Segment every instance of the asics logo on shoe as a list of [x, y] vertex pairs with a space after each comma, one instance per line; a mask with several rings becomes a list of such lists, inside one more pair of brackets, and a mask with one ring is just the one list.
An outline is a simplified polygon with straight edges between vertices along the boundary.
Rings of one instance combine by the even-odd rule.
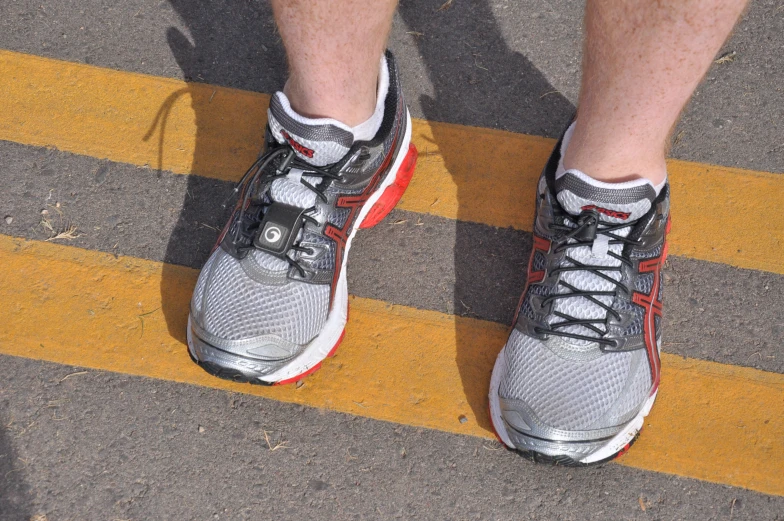
[[271, 226], [265, 231], [264, 236], [265, 240], [270, 243], [273, 244], [277, 243], [280, 239], [282, 235], [281, 230], [277, 227]]
[[301, 154], [308, 158], [313, 158], [314, 154], [314, 150], [308, 148], [294, 140], [292, 136], [287, 132], [285, 130], [281, 130], [281, 134], [294, 149]]
[[608, 216], [612, 218], [615, 218], [623, 220], [627, 220], [631, 215], [630, 213], [618, 211], [596, 206], [597, 205], [586, 205], [581, 208], [581, 210], [586, 211], [595, 210], [600, 213]]

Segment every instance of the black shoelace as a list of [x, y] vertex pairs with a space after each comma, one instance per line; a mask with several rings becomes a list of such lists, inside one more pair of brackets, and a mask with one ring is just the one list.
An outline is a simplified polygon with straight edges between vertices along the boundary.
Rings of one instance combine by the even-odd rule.
[[[609, 276], [606, 272], [621, 272], [623, 265], [634, 266], [631, 260], [608, 249], [607, 254], [621, 262], [620, 266], [600, 266], [581, 263], [567, 254], [564, 259], [573, 265], [569, 266], [559, 266], [549, 273], [554, 274], [570, 271], [587, 271], [615, 285], [614, 291], [584, 291], [562, 280], [557, 283], [569, 291], [553, 294], [543, 299], [541, 303], [542, 308], [559, 299], [576, 298], [582, 297], [603, 308], [606, 312], [605, 317], [600, 319], [580, 319], [558, 311], [553, 310], [552, 314], [558, 317], [563, 321], [551, 323], [548, 327], [534, 327], [534, 333], [542, 335], [551, 335], [596, 342], [603, 346], [615, 346], [615, 341], [603, 338], [607, 331], [606, 326], [607, 317], [612, 314], [618, 321], [622, 317], [611, 307], [597, 298], [603, 296], [616, 297], [620, 292], [628, 295], [628, 289], [617, 280]], [[620, 244], [635, 244], [639, 242], [614, 234], [619, 230], [635, 225], [636, 222], [615, 224], [601, 221], [595, 213], [588, 213], [576, 218], [565, 216], [572, 225], [551, 223], [551, 230], [558, 232], [568, 232], [560, 238], [562, 242], [553, 251], [557, 253], [568, 249], [584, 247], [592, 248], [595, 237], [603, 234], [610, 239], [608, 246]], [[561, 330], [571, 326], [580, 326], [594, 332], [597, 336], [582, 335]], [[596, 228], [592, 238], [581, 239], [592, 228]], [[600, 329], [599, 325], [605, 325], [605, 329]]]
[[[295, 168], [302, 170], [304, 176], [326, 179], [339, 179], [340, 175], [312, 165], [300, 159], [289, 145], [280, 145], [267, 151], [254, 162], [235, 187], [227, 202], [238, 194], [240, 199], [237, 221], [233, 227], [233, 240], [238, 252], [245, 252], [255, 248], [252, 242], [242, 239], [253, 235], [261, 223], [266, 209], [271, 203], [270, 197], [265, 198], [274, 180], [285, 177]], [[328, 183], [320, 182], [316, 187], [303, 178], [299, 180], [305, 187], [314, 192], [321, 201], [328, 202], [325, 192]], [[298, 261], [290, 257], [287, 252], [283, 258], [304, 277], [305, 271]], [[303, 252], [309, 255], [314, 253], [312, 248], [302, 247], [295, 243], [290, 249], [296, 252]], [[304, 212], [302, 218], [318, 226], [318, 220]], [[259, 207], [259, 211], [248, 212], [252, 202]], [[318, 210], [315, 205], [304, 210], [312, 214]]]

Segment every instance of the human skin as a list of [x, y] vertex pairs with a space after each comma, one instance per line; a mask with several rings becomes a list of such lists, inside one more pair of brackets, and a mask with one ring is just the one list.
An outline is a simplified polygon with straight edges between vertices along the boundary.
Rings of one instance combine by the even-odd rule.
[[294, 110], [306, 117], [329, 117], [353, 127], [367, 120], [374, 112], [380, 60], [386, 45], [397, 0], [272, 0], [274, 15], [287, 52], [289, 67], [289, 77], [284, 90]]
[[684, 107], [708, 69], [747, 4], [747, 0], [588, 0], [585, 13], [585, 39], [582, 82], [575, 129], [564, 158], [564, 168], [575, 168], [598, 180], [608, 182], [647, 178], [655, 184], [662, 182], [666, 175], [665, 161], [670, 135]]
[[[585, 43], [582, 81], [575, 129], [564, 158], [564, 167], [579, 169], [589, 176], [605, 182], [620, 182], [643, 177], [658, 185], [666, 176], [666, 156], [670, 134], [683, 108], [701, 80], [747, 4], [747, 0], [587, 0], [585, 14]], [[364, 122], [374, 111], [380, 57], [385, 48], [397, 0], [272, 0], [273, 10], [288, 55], [289, 77], [284, 90], [295, 111], [307, 117], [331, 117], [352, 127]]]

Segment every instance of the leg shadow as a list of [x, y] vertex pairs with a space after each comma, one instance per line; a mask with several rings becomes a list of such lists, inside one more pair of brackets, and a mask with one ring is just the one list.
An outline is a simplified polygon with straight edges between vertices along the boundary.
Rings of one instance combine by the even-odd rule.
[[5, 427], [8, 423], [6, 418], [0, 417], [0, 520], [5, 521], [27, 520], [32, 518], [32, 495], [29, 487], [24, 479], [24, 464], [16, 455], [13, 449], [9, 435]]
[[[167, 33], [167, 40], [174, 56], [188, 82], [227, 86], [261, 92], [271, 92], [282, 87], [285, 80], [285, 55], [274, 26], [271, 9], [268, 2], [220, 0], [168, 0], [186, 25], [187, 35], [172, 26]], [[170, 237], [165, 256], [161, 283], [162, 309], [170, 334], [184, 344], [189, 303], [195, 281], [192, 271], [184, 268], [200, 268], [206, 261], [223, 225], [231, 212], [221, 205], [230, 194], [234, 183], [189, 174], [186, 181], [185, 193], [178, 220]], [[150, 138], [161, 140], [166, 128], [167, 105], [176, 103], [179, 97], [189, 98], [195, 115], [196, 135], [192, 172], [204, 172], [215, 167], [214, 150], [208, 144], [207, 132], [215, 112], [208, 107], [211, 101], [193, 83], [176, 94], [162, 107], [156, 122], [152, 126]], [[259, 150], [263, 139], [263, 121], [259, 121], [258, 134]], [[237, 179], [244, 172], [237, 171]]]
[[[415, 40], [434, 92], [434, 97], [423, 96], [420, 101], [427, 120], [438, 120], [440, 115], [470, 111], [473, 125], [495, 128], [516, 128], [535, 135], [556, 136], [574, 113], [574, 106], [558, 92], [525, 56], [508, 48], [487, 0], [456, 3], [449, 10], [438, 9], [445, 3], [441, 0], [401, 0], [399, 11], [409, 30], [416, 35]], [[510, 323], [525, 282], [525, 267], [531, 246], [531, 235], [467, 222], [475, 194], [465, 181], [475, 174], [462, 159], [471, 143], [457, 143], [436, 126], [434, 130], [434, 140], [457, 187], [459, 204], [454, 259], [456, 283], [453, 308], [456, 314]], [[503, 340], [476, 337], [467, 321], [458, 317], [456, 328], [456, 361], [470, 406], [481, 426], [491, 430], [487, 408], [487, 391], [494, 361], [503, 344]], [[538, 179], [539, 169], [520, 172], [521, 179]], [[524, 194], [533, 200], [535, 193]]]

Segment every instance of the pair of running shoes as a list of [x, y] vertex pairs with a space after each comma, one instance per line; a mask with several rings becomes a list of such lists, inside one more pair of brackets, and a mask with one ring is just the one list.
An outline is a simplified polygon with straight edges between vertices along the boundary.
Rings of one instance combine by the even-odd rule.
[[[657, 395], [660, 371], [662, 268], [667, 252], [665, 239], [669, 224], [669, 186], [655, 187], [645, 180], [616, 184], [601, 183], [576, 170], [564, 170], [561, 158], [571, 134], [571, 126], [556, 146], [538, 182], [533, 242], [526, 285], [509, 338], [494, 366], [489, 393], [490, 416], [497, 436], [504, 444], [534, 461], [577, 466], [603, 463], [624, 453], [637, 437]], [[200, 275], [192, 297], [187, 335], [190, 354], [206, 371], [223, 378], [266, 385], [293, 383], [319, 368], [323, 360], [333, 354], [343, 337], [348, 313], [346, 261], [356, 230], [376, 225], [393, 209], [411, 179], [418, 154], [411, 141], [411, 124], [393, 56], [387, 52], [381, 70], [386, 89], [381, 126], [372, 140], [355, 142], [351, 129], [331, 120], [307, 120], [294, 112], [281, 92], [271, 98], [263, 153], [236, 186], [237, 204]]]

